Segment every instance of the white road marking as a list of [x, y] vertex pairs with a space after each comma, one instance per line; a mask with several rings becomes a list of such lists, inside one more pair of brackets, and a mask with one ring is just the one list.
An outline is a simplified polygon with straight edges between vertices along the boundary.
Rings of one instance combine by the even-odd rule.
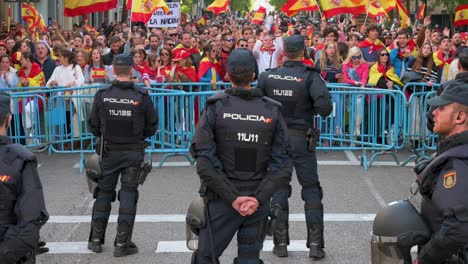
[[[320, 160], [318, 161], [318, 165], [323, 166], [360, 166], [360, 162], [356, 159], [355, 161], [351, 160]], [[188, 162], [165, 162], [162, 167], [188, 167], [195, 166]], [[394, 166], [392, 167], [401, 166], [394, 162], [390, 161], [376, 161], [372, 163], [373, 168], [375, 166]], [[160, 167], [159, 166], [159, 162], [153, 162], [152, 164], [154, 168]], [[414, 162], [410, 162], [404, 167], [412, 167], [414, 166]], [[77, 163], [76, 163], [73, 167], [75, 169], [79, 169], [81, 164]], [[353, 157], [347, 157], [351, 159]]]
[[358, 174], [360, 175], [359, 177], [365, 182], [368, 187], [370, 192], [374, 198], [375, 198], [379, 205], [379, 206], [383, 208], [384, 207], [388, 204], [387, 203], [383, 198], [381, 194], [380, 194], [375, 186], [371, 181], [367, 175], [367, 173], [362, 173], [364, 174]]
[[350, 150], [345, 150], [344, 152], [348, 158], [351, 162], [356, 163], [359, 165], [359, 161], [352, 151]]
[[[375, 214], [324, 214], [324, 221], [329, 222], [366, 222], [373, 221]], [[135, 222], [148, 223], [173, 222], [185, 222], [186, 215], [182, 214], [170, 214], [166, 215], [160, 214], [162, 215], [136, 215]], [[77, 216], [50, 216], [50, 217], [47, 223], [52, 224], [61, 224], [84, 223], [89, 223], [91, 220], [91, 215], [81, 215]], [[305, 222], [305, 214], [290, 214], [289, 217], [290, 221], [295, 222]], [[109, 220], [112, 224], [117, 222], [117, 215], [111, 215]]]
[[46, 254], [80, 254], [93, 253], [92, 251], [88, 250], [87, 246], [88, 242], [50, 242], [46, 241], [48, 249], [49, 247], [49, 252]]

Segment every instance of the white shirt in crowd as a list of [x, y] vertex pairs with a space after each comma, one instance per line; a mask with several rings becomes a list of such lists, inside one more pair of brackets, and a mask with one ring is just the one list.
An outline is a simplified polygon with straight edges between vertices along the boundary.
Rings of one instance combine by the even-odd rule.
[[73, 66], [71, 63], [70, 65], [66, 67], [62, 65], [56, 67], [52, 75], [46, 84], [47, 87], [51, 87], [50, 83], [54, 80], [57, 82], [58, 86], [62, 87], [74, 81], [75, 83], [74, 87], [82, 86], [83, 85], [85, 80], [81, 67], [78, 65]]

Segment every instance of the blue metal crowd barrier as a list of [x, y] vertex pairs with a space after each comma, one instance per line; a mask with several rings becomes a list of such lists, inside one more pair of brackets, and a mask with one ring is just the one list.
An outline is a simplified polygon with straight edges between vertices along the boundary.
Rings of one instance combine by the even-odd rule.
[[[315, 116], [315, 126], [322, 132], [317, 149], [325, 151], [344, 150], [362, 151], [361, 164], [367, 169], [379, 155], [390, 154], [398, 164], [395, 152], [400, 149], [412, 147], [419, 155], [435, 148], [436, 136], [425, 129], [425, 114], [428, 109], [427, 100], [435, 94], [424, 84], [407, 84], [403, 89], [382, 89], [353, 87], [341, 84], [328, 84], [332, 96], [333, 110], [331, 115], [324, 118]], [[85, 153], [94, 153], [95, 143], [93, 135], [89, 132], [86, 121], [90, 112], [95, 92], [104, 85], [95, 85], [70, 88], [56, 88], [36, 87], [32, 89], [12, 89], [13, 123], [9, 131], [14, 142], [21, 143], [34, 150], [46, 150], [50, 153], [79, 153], [81, 157], [80, 162], [82, 171]], [[206, 83], [165, 83], [153, 85], [147, 89], [159, 116], [159, 126], [156, 135], [146, 140], [149, 146], [146, 150], [147, 154], [160, 153], [164, 154], [160, 162], [160, 166], [169, 158], [176, 155], [182, 155], [193, 163], [188, 151], [194, 136], [196, 124], [208, 97], [224, 89], [232, 87], [229, 83], [219, 83], [214, 87]], [[407, 100], [407, 93], [411, 88], [412, 93]], [[368, 152], [372, 154], [371, 158], [367, 159]]]

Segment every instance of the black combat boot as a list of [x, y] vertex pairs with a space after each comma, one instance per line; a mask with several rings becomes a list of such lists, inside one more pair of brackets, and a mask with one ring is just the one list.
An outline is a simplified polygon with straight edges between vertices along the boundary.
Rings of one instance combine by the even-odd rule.
[[[235, 258], [233, 262], [233, 264], [239, 264], [239, 262], [237, 258]], [[258, 264], [263, 264], [265, 263], [261, 260], [259, 260]]]
[[114, 245], [115, 245], [114, 253], [114, 257], [121, 257], [138, 253], [138, 247], [131, 240], [132, 227], [130, 227], [125, 221], [121, 223], [119, 223], [117, 230], [117, 234]]
[[104, 244], [104, 242], [106, 226], [105, 222], [101, 221], [92, 221], [90, 235], [88, 245], [88, 249], [96, 253], [101, 253], [102, 251], [102, 244]]
[[274, 245], [273, 252], [276, 256], [281, 257], [288, 257], [287, 245], [289, 245], [289, 240], [288, 225], [282, 225], [281, 227], [273, 231], [273, 239]]
[[309, 257], [313, 258], [320, 259], [325, 257], [325, 251], [323, 250], [324, 246], [323, 231], [323, 225], [317, 224], [315, 225], [311, 225], [308, 227], [307, 246], [310, 250], [309, 253]]

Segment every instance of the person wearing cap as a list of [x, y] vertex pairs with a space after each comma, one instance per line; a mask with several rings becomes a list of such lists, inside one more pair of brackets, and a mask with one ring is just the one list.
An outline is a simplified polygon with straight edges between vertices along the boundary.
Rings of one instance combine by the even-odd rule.
[[[302, 63], [304, 44], [303, 35], [294, 35], [285, 39], [285, 53], [287, 60], [282, 67], [270, 70], [260, 75], [258, 81], [258, 87], [264, 91], [266, 96], [283, 103], [282, 111], [288, 127], [289, 137], [294, 153], [294, 161], [296, 172], [299, 182], [302, 186], [302, 198], [305, 203], [305, 210], [307, 229], [307, 247], [310, 248], [309, 256], [315, 258], [321, 258], [325, 257], [323, 237], [323, 206], [321, 200], [323, 195], [319, 180], [317, 169], [317, 163], [314, 144], [318, 138], [317, 133], [310, 134], [307, 130], [316, 132], [314, 128], [314, 115], [318, 114], [323, 117], [327, 117], [331, 112], [333, 108], [330, 94], [318, 70], [313, 67], [307, 66]], [[283, 183], [279, 190], [273, 197], [271, 204], [273, 210], [280, 210], [280, 216], [273, 234], [274, 247], [273, 253], [280, 257], [286, 257], [289, 242], [288, 227], [288, 219], [289, 211], [288, 198], [291, 194], [290, 183]], [[312, 143], [309, 149], [307, 136]]]
[[393, 43], [393, 39], [391, 33], [388, 31], [387, 31], [382, 34], [384, 39], [384, 44], [387, 48], [388, 47]]
[[227, 59], [227, 74], [233, 88], [224, 90], [208, 99], [200, 118], [190, 150], [193, 156], [197, 160], [196, 167], [201, 183], [200, 192], [206, 202], [207, 209], [207, 224], [200, 229], [198, 247], [192, 257], [192, 264], [204, 264], [219, 263], [219, 258], [237, 232], [238, 254], [233, 263], [244, 264], [263, 263], [259, 255], [264, 242], [270, 200], [279, 185], [286, 184], [291, 180], [292, 167], [286, 126], [280, 111], [281, 105], [277, 102], [264, 96], [258, 88], [251, 88], [250, 84], [254, 77], [254, 59], [248, 49], [234, 49]]
[[[111, 204], [117, 197], [120, 202], [119, 214], [117, 222], [117, 233], [114, 243], [114, 257], [120, 257], [137, 253], [139, 248], [131, 241], [137, 206], [138, 198], [139, 170], [144, 159], [145, 139], [155, 134], [157, 127], [158, 117], [148, 93], [145, 89], [135, 86], [131, 79], [133, 68], [133, 59], [130, 55], [120, 54], [115, 56], [112, 70], [116, 78], [111, 84], [100, 89], [96, 92], [88, 123], [89, 130], [95, 137], [101, 137], [104, 143], [104, 150], [101, 154], [101, 172], [93, 197], [96, 199], [93, 206], [91, 225], [88, 247], [92, 252], [101, 253], [105, 238], [105, 233], [111, 210]], [[115, 189], [120, 174], [121, 188], [117, 196]]]
[[416, 177], [419, 184], [419, 192], [422, 196], [421, 205], [421, 214], [428, 224], [432, 232], [431, 239], [424, 245], [419, 248], [417, 258], [413, 263], [425, 264], [430, 263], [447, 263], [454, 257], [459, 260], [465, 259], [461, 262], [450, 262], [451, 263], [466, 263], [466, 251], [465, 247], [468, 243], [468, 198], [466, 194], [468, 187], [467, 175], [468, 167], [468, 83], [457, 80], [449, 85], [440, 95], [428, 100], [428, 105], [436, 109], [432, 112], [434, 123], [434, 132], [440, 136], [435, 157], [427, 165]]
[[[465, 83], [463, 84], [468, 85], [468, 47], [461, 46], [458, 50], [458, 58], [456, 61], [458, 69], [458, 73], [456, 74], [455, 79], [447, 82], [441, 85], [437, 90], [437, 95], [439, 95], [448, 87], [452, 84], [458, 82]], [[434, 123], [433, 116], [433, 112], [436, 107], [430, 107], [426, 115], [427, 123], [427, 128], [431, 131], [433, 131]]]
[[11, 100], [9, 95], [5, 93], [0, 93], [0, 160], [4, 161], [0, 164], [0, 192], [2, 196], [0, 203], [0, 257], [1, 263], [9, 264], [24, 263], [35, 263], [35, 255], [48, 252], [44, 242], [39, 242], [39, 237], [40, 229], [47, 221], [49, 217], [45, 204], [44, 196], [41, 182], [37, 170], [37, 160], [34, 154], [20, 144], [12, 144], [9, 137], [6, 135], [10, 125], [12, 117], [11, 108]]

